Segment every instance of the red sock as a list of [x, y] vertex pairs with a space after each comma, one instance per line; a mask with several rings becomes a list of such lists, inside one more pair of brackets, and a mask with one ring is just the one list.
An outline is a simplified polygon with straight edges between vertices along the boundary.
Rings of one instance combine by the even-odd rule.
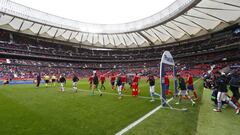
[[169, 93], [169, 90], [166, 90], [166, 95], [170, 94]]
[[195, 98], [198, 98], [196, 91], [193, 92]]

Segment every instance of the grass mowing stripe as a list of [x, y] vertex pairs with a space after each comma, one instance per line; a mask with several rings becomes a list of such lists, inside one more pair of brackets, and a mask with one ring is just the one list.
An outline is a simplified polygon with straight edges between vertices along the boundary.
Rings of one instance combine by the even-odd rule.
[[[121, 135], [125, 133], [129, 130], [137, 125], [144, 120], [150, 116], [163, 107], [162, 105], [161, 105], [157, 107], [148, 113], [146, 114], [142, 117], [136, 121], [132, 123], [128, 126], [117, 133], [114, 135]], [[167, 103], [168, 103], [174, 99], [172, 98], [168, 100]]]

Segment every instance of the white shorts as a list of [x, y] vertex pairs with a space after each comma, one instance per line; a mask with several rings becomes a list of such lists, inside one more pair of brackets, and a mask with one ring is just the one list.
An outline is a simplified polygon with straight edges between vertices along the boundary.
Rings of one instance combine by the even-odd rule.
[[122, 89], [122, 85], [118, 86], [117, 87], [119, 93]]
[[228, 97], [226, 92], [218, 92], [217, 99], [218, 102], [225, 101], [230, 101], [230, 98]]
[[60, 83], [60, 86], [63, 87], [64, 87], [64, 83]]
[[188, 95], [187, 90], [180, 90], [178, 94], [180, 97], [180, 95], [183, 96], [187, 96]]
[[155, 86], [150, 86], [150, 93], [154, 93], [155, 91]]
[[77, 82], [73, 82], [73, 87], [76, 87], [77, 86]]

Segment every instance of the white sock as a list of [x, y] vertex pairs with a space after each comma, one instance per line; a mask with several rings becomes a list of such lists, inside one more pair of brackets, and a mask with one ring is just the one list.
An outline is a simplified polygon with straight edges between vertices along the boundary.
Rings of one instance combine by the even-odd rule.
[[155, 91], [154, 94], [155, 95], [156, 95], [160, 97], [160, 94], [156, 93]]
[[219, 102], [218, 103], [217, 109], [221, 110], [222, 106], [222, 102], [221, 101]]
[[194, 102], [190, 96], [188, 96], [188, 97], [193, 104]]
[[121, 91], [121, 87], [118, 87], [118, 93], [121, 97], [122, 94]]
[[228, 104], [236, 110], [237, 109], [239, 108], [231, 101], [229, 101]]

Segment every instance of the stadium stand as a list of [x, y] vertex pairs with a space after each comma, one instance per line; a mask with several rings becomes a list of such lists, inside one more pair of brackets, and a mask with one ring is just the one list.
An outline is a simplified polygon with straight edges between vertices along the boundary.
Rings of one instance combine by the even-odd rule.
[[[240, 0], [177, 0], [159, 12], [148, 17], [130, 22], [115, 24], [101, 24], [84, 22], [59, 16], [19, 4], [11, 0], [0, 0], [0, 82], [1, 88], [0, 93], [2, 126], [0, 133], [24, 134], [47, 134], [112, 134], [121, 135], [127, 132], [131, 134], [196, 134], [201, 135], [202, 130], [209, 134], [237, 134], [239, 127], [234, 118], [230, 118], [230, 109], [222, 106], [227, 103], [234, 109], [237, 115], [240, 111], [239, 95], [240, 76]], [[224, 111], [224, 115], [215, 115], [209, 111], [214, 107], [213, 112], [220, 112]], [[189, 99], [191, 104], [183, 102], [179, 106], [181, 99]], [[111, 98], [117, 96], [121, 103]], [[94, 7], [85, 12], [95, 11]], [[137, 125], [146, 119], [148, 122]], [[209, 103], [210, 97], [214, 106]], [[169, 128], [165, 125], [170, 125], [175, 128]], [[102, 99], [96, 98], [97, 93]], [[184, 111], [184, 113], [177, 113], [177, 111]], [[233, 93], [229, 95], [228, 89]], [[131, 96], [135, 98], [128, 101]], [[125, 10], [119, 7], [119, 11]], [[144, 102], [150, 99], [150, 103]], [[58, 2], [53, 5], [58, 6]], [[24, 84], [18, 86], [14, 84]]]
[[1, 78], [6, 78], [6, 76], [11, 76], [10, 78], [18, 77], [23, 78], [33, 78], [35, 74], [41, 72], [42, 74], [49, 73], [58, 75], [64, 71], [69, 77], [75, 73], [81, 76], [88, 76], [91, 72], [92, 69], [97, 69], [101, 72], [106, 72], [110, 70], [114, 70], [117, 72], [128, 72], [136, 69], [136, 72], [142, 72], [144, 75], [150, 67], [158, 76], [158, 70], [160, 57], [165, 50], [169, 50], [173, 55], [178, 67], [178, 71], [181, 71], [184, 75], [187, 71], [191, 73], [195, 76], [202, 76], [209, 68], [211, 64], [216, 64], [219, 70], [225, 66], [235, 63], [239, 63], [240, 54], [240, 50], [239, 46], [240, 36], [233, 32], [240, 27], [237, 25], [219, 32], [199, 38], [171, 44], [167, 44], [164, 46], [158, 46], [150, 48], [120, 49], [100, 49], [75, 47], [74, 45], [69, 46], [68, 44], [63, 42], [59, 43], [56, 43], [43, 38], [38, 38], [4, 30], [0, 30], [0, 44], [1, 70]]

